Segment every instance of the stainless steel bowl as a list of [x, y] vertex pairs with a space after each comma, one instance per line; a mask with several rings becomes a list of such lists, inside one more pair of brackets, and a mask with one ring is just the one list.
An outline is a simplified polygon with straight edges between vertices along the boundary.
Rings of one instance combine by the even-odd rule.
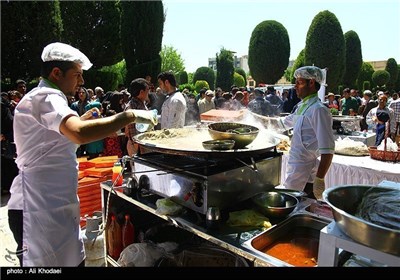
[[228, 150], [233, 149], [234, 146], [236, 141], [227, 139], [228, 140], [213, 140], [203, 141], [202, 144], [205, 149], [210, 150]]
[[332, 209], [334, 218], [339, 228], [347, 235], [354, 240], [368, 246], [381, 251], [399, 256], [400, 254], [400, 230], [396, 230], [381, 226], [362, 219], [355, 216], [357, 209], [361, 202], [365, 192], [371, 188], [374, 188], [378, 191], [382, 191], [382, 192], [395, 189], [391, 188], [369, 185], [345, 185], [327, 189], [323, 193], [323, 198]]
[[292, 212], [293, 212], [296, 207], [298, 203], [298, 199], [294, 196], [288, 193], [276, 192], [271, 191], [269, 192], [263, 192], [256, 195], [251, 199], [254, 204], [256, 209], [268, 217], [283, 218], [287, 216]]
[[277, 192], [286, 193], [290, 194], [294, 196], [299, 199], [301, 199], [303, 197], [308, 196], [306, 195], [308, 194], [303, 191], [291, 189], [281, 188], [275, 188], [274, 190]]
[[214, 140], [223, 140], [227, 139], [234, 140], [235, 144], [234, 149], [241, 149], [253, 142], [257, 136], [259, 132], [258, 128], [253, 126], [244, 124], [227, 122], [219, 122], [213, 123], [208, 125], [209, 133]]

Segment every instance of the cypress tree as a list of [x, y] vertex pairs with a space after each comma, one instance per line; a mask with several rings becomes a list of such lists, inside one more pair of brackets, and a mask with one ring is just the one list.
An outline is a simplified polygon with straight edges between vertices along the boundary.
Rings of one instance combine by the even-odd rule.
[[187, 84], [188, 82], [188, 75], [186, 71], [181, 71], [179, 74], [179, 84]]
[[246, 82], [246, 74], [244, 70], [245, 69], [243, 69], [239, 67], [238, 67], [234, 69], [235, 72], [239, 74], [243, 77], [245, 82]]
[[386, 65], [385, 70], [389, 72], [390, 76], [390, 80], [387, 83], [387, 88], [388, 90], [392, 90], [395, 89], [396, 82], [398, 77], [398, 69], [396, 60], [393, 58], [389, 58]]
[[319, 13], [314, 17], [307, 34], [305, 50], [304, 65], [312, 65], [322, 68], [328, 68], [327, 75], [327, 91], [337, 88], [341, 81], [345, 70], [345, 42], [343, 32], [340, 23], [334, 14], [327, 10], [326, 10]]
[[363, 62], [362, 60], [362, 56], [361, 43], [357, 33], [351, 30], [344, 34], [346, 50], [346, 64], [345, 68], [346, 70], [343, 77], [343, 84], [347, 87], [353, 87], [355, 84]]
[[224, 48], [222, 48], [219, 54], [216, 54], [217, 73], [216, 78], [216, 86], [221, 88], [221, 89], [225, 91], [229, 91], [231, 86], [233, 83], [234, 66], [233, 63], [233, 54], [231, 51], [227, 50]]
[[357, 88], [362, 90], [364, 82], [367, 81], [371, 84], [370, 85], [372, 84], [372, 76], [374, 72], [373, 66], [369, 63], [367, 62], [363, 62], [360, 70], [358, 75], [357, 82]]
[[[16, 79], [21, 78], [28, 82], [39, 77], [42, 62], [40, 57], [44, 47], [49, 43], [61, 40], [62, 23], [60, 11], [59, 1], [1, 1], [1, 80], [3, 81], [9, 78], [12, 86]], [[44, 15], [42, 16], [31, 16], [33, 15]]]
[[201, 80], [207, 81], [208, 84], [210, 89], [213, 90], [214, 90], [215, 79], [215, 75], [214, 70], [213, 70], [209, 67], [204, 67], [206, 66], [198, 68], [194, 74], [193, 79], [193, 83], [196, 83], [196, 81]]
[[248, 62], [251, 74], [257, 84], [261, 83], [274, 84], [283, 76], [289, 62], [290, 48], [290, 43], [288, 34], [286, 28], [279, 22], [272, 20], [266, 20], [257, 25], [253, 31], [250, 39], [249, 48], [249, 57]]
[[378, 70], [374, 72], [372, 76], [372, 79], [375, 85], [377, 85], [377, 87], [383, 90], [385, 89], [385, 85], [389, 82], [391, 77], [389, 72], [385, 70]]
[[126, 84], [130, 83], [131, 80], [148, 75], [152, 77], [153, 84], [160, 71], [161, 67], [161, 58], [159, 54], [162, 47], [162, 41], [163, 29], [165, 18], [162, 1], [121, 1], [122, 14], [121, 19], [121, 43], [127, 69]]
[[304, 66], [304, 49], [302, 49], [298, 55], [292, 67], [291, 75], [291, 79], [290, 80], [292, 84], [295, 84], [294, 71], [298, 69], [299, 68]]
[[120, 25], [121, 15], [119, 1], [61, 1], [60, 4], [64, 28], [62, 36], [65, 43], [67, 43], [79, 49], [88, 56], [93, 64], [91, 71], [106, 66], [114, 65], [123, 59], [121, 46], [120, 33]]

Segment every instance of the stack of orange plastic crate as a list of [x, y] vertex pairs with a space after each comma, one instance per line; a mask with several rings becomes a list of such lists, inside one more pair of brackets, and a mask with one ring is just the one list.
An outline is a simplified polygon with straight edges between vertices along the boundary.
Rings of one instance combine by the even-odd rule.
[[92, 216], [93, 212], [102, 210], [101, 203], [101, 192], [100, 183], [111, 179], [112, 175], [112, 168], [115, 162], [118, 161], [118, 156], [108, 156], [106, 157], [99, 157], [89, 160], [83, 157], [78, 159], [79, 164], [78, 179], [79, 177], [78, 186], [78, 196], [80, 200], [80, 213], [81, 221], [80, 223], [81, 227], [85, 225], [85, 215]]

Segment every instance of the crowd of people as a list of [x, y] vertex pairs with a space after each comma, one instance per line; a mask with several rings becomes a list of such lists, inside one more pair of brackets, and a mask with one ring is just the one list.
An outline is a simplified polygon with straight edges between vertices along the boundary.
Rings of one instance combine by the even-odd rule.
[[346, 116], [358, 116], [362, 117], [359, 123], [359, 130], [364, 132], [371, 131], [376, 133], [376, 137], [375, 146], [379, 146], [386, 135], [394, 141], [399, 134], [400, 112], [400, 104], [399, 93], [379, 90], [374, 93], [370, 90], [364, 90], [364, 91], [361, 97], [357, 89], [344, 88], [342, 95], [336, 95], [333, 93], [329, 92], [324, 103], [328, 108], [336, 110], [338, 114]]
[[[265, 116], [277, 116], [291, 113], [295, 111], [300, 100], [295, 87], [278, 92], [273, 86], [267, 86], [265, 92], [260, 88], [238, 87], [234, 85], [227, 92], [218, 87], [214, 90], [203, 88], [198, 93], [185, 89], [180, 93], [174, 74], [165, 71], [157, 77], [158, 87], [154, 86], [150, 74], [143, 78], [134, 79], [127, 88], [123, 85], [119, 85], [117, 89], [105, 91], [99, 85], [93, 89], [82, 86], [78, 88], [75, 94], [67, 97], [68, 104], [80, 117], [92, 108], [98, 108], [102, 117], [112, 116], [127, 109], [156, 110], [161, 117], [160, 122], [153, 129], [181, 127], [195, 125], [201, 121], [200, 115], [212, 109], [231, 110], [240, 110], [245, 108], [254, 113]], [[331, 109], [336, 109], [341, 115], [362, 116], [359, 125], [361, 131], [372, 131], [377, 133], [375, 146], [379, 146], [386, 132], [394, 141], [400, 130], [400, 100], [397, 93], [392, 94], [388, 91], [377, 91], [373, 93], [369, 90], [365, 90], [361, 96], [356, 89], [345, 88], [340, 96], [330, 92], [325, 96], [324, 105]], [[2, 178], [2, 191], [7, 192], [13, 179], [18, 174], [18, 169], [15, 163], [16, 154], [12, 126], [14, 109], [27, 91], [27, 83], [20, 79], [15, 82], [15, 89], [1, 94], [2, 114], [2, 169], [6, 168], [9, 172], [4, 172]], [[122, 155], [133, 155], [136, 151], [132, 138], [139, 133], [134, 125], [130, 124], [120, 130], [109, 135], [103, 139], [80, 145], [76, 152], [77, 157], [86, 156], [90, 159], [99, 156]]]
[[[320, 199], [325, 188], [324, 178], [331, 164], [335, 146], [330, 108], [337, 108], [344, 115], [364, 114], [366, 109], [366, 126], [371, 121], [376, 124], [377, 133], [394, 124], [399, 124], [398, 99], [393, 95], [391, 100], [383, 93], [378, 93], [379, 106], [369, 106], [371, 95], [368, 91], [364, 91], [365, 99], [359, 98], [346, 88], [340, 100], [333, 100], [329, 92], [327, 102], [322, 102], [317, 94], [323, 80], [322, 70], [314, 66], [304, 66], [295, 71], [296, 84], [294, 88], [280, 93], [271, 85], [267, 90], [242, 88], [233, 85], [226, 93], [220, 87], [213, 90], [203, 88], [196, 94], [187, 90], [180, 91], [174, 74], [168, 71], [159, 73], [156, 79], [158, 87], [153, 86], [151, 76], [134, 78], [126, 89], [122, 86], [113, 91], [104, 91], [99, 85], [93, 89], [84, 87], [83, 70], [88, 70], [92, 65], [89, 59], [74, 47], [61, 43], [51, 43], [43, 49], [41, 79], [37, 87], [26, 93], [26, 82], [20, 81], [16, 82], [16, 90], [2, 95], [2, 120], [1, 143], [8, 141], [16, 145], [12, 160], [16, 162], [19, 172], [12, 182], [8, 207], [9, 225], [18, 246], [16, 253], [22, 266], [85, 266], [85, 252], [79, 226], [79, 200], [77, 196], [78, 178], [77, 156], [95, 157], [101, 155], [133, 155], [137, 149], [132, 138], [139, 133], [137, 123], [145, 124], [154, 129], [180, 128], [199, 123], [201, 114], [213, 109], [238, 110], [245, 108], [255, 113], [266, 116], [281, 116], [283, 112], [288, 114], [283, 120], [285, 126], [294, 128], [284, 188], [304, 190], [310, 198]], [[153, 114], [156, 109], [159, 116]]]

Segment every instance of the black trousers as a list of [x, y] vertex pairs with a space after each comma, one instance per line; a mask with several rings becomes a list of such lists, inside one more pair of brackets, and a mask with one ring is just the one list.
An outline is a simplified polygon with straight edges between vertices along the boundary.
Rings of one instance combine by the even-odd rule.
[[[20, 262], [20, 266], [23, 267], [23, 253], [22, 249], [23, 233], [23, 211], [21, 210], [8, 210], [9, 225], [10, 229], [12, 232], [15, 240], [17, 244], [17, 249], [16, 254]], [[84, 260], [77, 266], [80, 267], [84, 267], [85, 265], [85, 260]]]
[[15, 159], [9, 158], [2, 156], [1, 157], [1, 188], [3, 192], [8, 192], [11, 186], [14, 179], [18, 174], [18, 168], [16, 162], [15, 164]]
[[20, 262], [20, 266], [22, 267], [23, 265], [23, 253], [22, 249], [23, 231], [23, 211], [21, 210], [8, 210], [8, 219], [10, 229], [12, 232], [15, 240], [17, 244], [17, 247], [16, 254]]

